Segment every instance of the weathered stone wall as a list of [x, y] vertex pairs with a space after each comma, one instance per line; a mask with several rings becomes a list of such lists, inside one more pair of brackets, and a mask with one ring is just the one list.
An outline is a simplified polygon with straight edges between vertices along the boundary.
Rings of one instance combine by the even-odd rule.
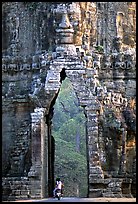
[[[51, 132], [51, 109], [54, 104], [59, 92], [62, 81], [67, 77], [70, 79], [78, 98], [79, 103], [84, 109], [87, 120], [87, 127], [88, 171], [88, 197], [107, 196], [135, 196], [136, 156], [135, 144], [136, 130], [136, 57], [135, 49], [136, 43], [136, 13], [135, 2], [70, 2], [66, 3], [56, 2], [2, 2], [2, 50], [3, 54], [2, 63], [2, 103], [3, 107], [2, 118], [2, 134], [3, 138], [2, 151], [2, 165], [3, 181], [7, 180], [7, 182], [3, 182], [3, 199], [14, 199], [19, 198], [18, 191], [16, 193], [16, 182], [18, 176], [19, 182], [24, 183], [23, 176], [27, 176], [28, 182], [25, 187], [30, 191], [29, 197], [45, 197], [49, 195], [52, 187], [49, 180], [53, 181], [53, 175], [49, 173], [53, 168], [50, 153], [52, 147]], [[27, 192], [24, 197], [28, 196]], [[12, 181], [11, 185], [10, 177]]]
[[29, 199], [31, 191], [30, 190], [30, 183], [28, 178], [26, 177], [5, 177], [2, 182], [4, 195], [3, 196], [3, 200], [7, 200], [7, 195], [9, 196], [9, 200], [14, 202], [15, 198], [18, 199]]

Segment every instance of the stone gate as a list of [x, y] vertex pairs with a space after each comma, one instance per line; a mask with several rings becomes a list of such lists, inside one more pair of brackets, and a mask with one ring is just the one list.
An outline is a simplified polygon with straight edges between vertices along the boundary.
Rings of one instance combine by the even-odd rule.
[[[43, 198], [51, 196], [54, 185], [54, 139], [51, 134], [52, 127], [53, 107], [58, 96], [62, 82], [67, 77], [71, 82], [78, 99], [79, 105], [83, 107], [87, 122], [86, 129], [86, 138], [88, 169], [88, 197], [120, 197], [124, 196], [129, 197], [135, 196], [135, 164], [136, 160], [135, 153], [135, 69], [135, 54], [134, 49], [123, 51], [122, 44], [122, 31], [120, 25], [124, 14], [116, 13], [111, 12], [116, 7], [116, 3], [111, 4], [110, 11], [111, 16], [107, 23], [113, 28], [114, 22], [109, 22], [116, 17], [116, 33], [113, 29], [110, 34], [117, 33], [115, 38], [107, 36], [108, 43], [104, 42], [100, 47], [101, 40], [106, 31], [100, 33], [102, 24], [101, 20], [105, 13], [106, 7], [108, 3], [95, 4], [90, 2], [81, 4], [71, 3], [68, 5], [62, 3], [53, 8], [52, 12], [59, 17], [59, 22], [55, 30], [56, 39], [53, 45], [54, 51], [39, 51], [39, 46], [36, 41], [36, 53], [32, 56], [20, 56], [20, 38], [21, 34], [20, 25], [24, 27], [28, 23], [21, 24], [19, 17], [21, 18], [17, 11], [18, 6], [24, 11], [23, 5], [18, 2], [7, 2], [3, 7], [3, 16], [7, 19], [6, 26], [3, 22], [3, 29], [10, 29], [11, 34], [8, 47], [8, 41], [4, 42], [3, 46], [2, 77], [2, 104], [3, 108], [2, 123], [3, 129], [2, 164], [3, 176], [2, 180], [3, 194], [3, 200], [12, 200], [24, 198]], [[71, 16], [75, 18], [72, 9], [81, 9], [76, 11], [76, 19], [79, 12], [86, 24], [90, 21], [90, 14], [94, 17], [94, 11], [98, 8], [97, 17], [97, 46], [94, 50], [88, 39], [90, 38], [90, 29], [86, 28], [84, 35], [79, 36], [80, 30], [76, 35], [75, 23], [71, 22]], [[134, 19], [134, 5], [129, 5], [127, 9], [131, 8], [131, 20]], [[9, 8], [11, 12], [7, 14], [5, 10]], [[78, 36], [80, 38], [78, 44], [76, 43]], [[23, 44], [23, 49], [27, 49]], [[28, 10], [26, 15], [30, 14]], [[43, 17], [41, 22], [44, 23]], [[36, 4], [32, 4], [33, 8]]]

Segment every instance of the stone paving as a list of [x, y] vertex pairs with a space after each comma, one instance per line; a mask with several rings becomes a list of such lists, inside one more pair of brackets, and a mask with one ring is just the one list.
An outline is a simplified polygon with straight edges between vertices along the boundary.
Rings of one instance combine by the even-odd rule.
[[108, 198], [104, 197], [100, 198], [82, 198], [67, 197], [63, 198], [59, 201], [57, 199], [49, 198], [37, 200], [25, 200], [9, 201], [2, 201], [4, 202], [136, 202], [136, 198]]

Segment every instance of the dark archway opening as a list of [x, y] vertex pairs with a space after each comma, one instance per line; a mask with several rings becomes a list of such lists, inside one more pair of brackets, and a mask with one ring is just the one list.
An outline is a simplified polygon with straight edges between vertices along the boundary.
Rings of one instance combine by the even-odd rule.
[[48, 128], [47, 132], [48, 140], [48, 196], [51, 197], [53, 196], [53, 192], [52, 194], [54, 187], [54, 168], [55, 152], [55, 142], [54, 138], [51, 133], [52, 122], [53, 114], [53, 107], [55, 103], [55, 101], [57, 97], [57, 95], [52, 102], [49, 110], [49, 114], [47, 115], [46, 116], [46, 123]]
[[[52, 101], [50, 105], [49, 112], [49, 114], [45, 116], [46, 118], [46, 122], [48, 129], [48, 133], [47, 131], [48, 137], [48, 196], [51, 197], [53, 196], [53, 191], [55, 183], [54, 176], [54, 170], [55, 154], [55, 140], [52, 134], [52, 124], [53, 112], [54, 108], [53, 107], [55, 104], [56, 100], [58, 96], [58, 92]], [[62, 84], [62, 82], [66, 77], [65, 69], [63, 69], [60, 74], [60, 81]]]
[[[53, 196], [53, 191], [56, 177], [60, 177], [64, 183], [65, 187], [64, 196], [88, 197], [88, 158], [86, 147], [86, 116], [84, 115], [83, 108], [79, 106], [77, 97], [74, 91], [71, 83], [66, 74], [65, 69], [62, 69], [60, 76], [61, 87], [60, 89], [52, 101], [50, 106], [49, 113], [46, 117], [46, 121], [48, 129], [48, 196], [51, 197]], [[62, 96], [62, 88], [66, 84], [64, 101], [58, 102], [61, 94]], [[60, 112], [57, 113], [56, 106], [60, 102]], [[58, 127], [56, 127], [55, 122], [55, 117], [58, 122]], [[71, 88], [71, 90], [66, 94], [66, 90]]]
[[54, 105], [54, 112], [52, 120], [52, 134], [54, 138], [55, 142], [55, 147], [54, 168], [53, 166], [54, 174], [54, 181], [59, 176], [63, 182], [65, 187], [64, 190], [64, 196], [87, 197], [88, 193], [88, 170], [87, 166], [88, 162], [87, 160], [86, 143], [86, 119], [83, 110], [83, 108], [79, 106], [77, 98], [70, 81], [67, 77], [64, 68], [60, 74], [60, 81], [62, 84]]

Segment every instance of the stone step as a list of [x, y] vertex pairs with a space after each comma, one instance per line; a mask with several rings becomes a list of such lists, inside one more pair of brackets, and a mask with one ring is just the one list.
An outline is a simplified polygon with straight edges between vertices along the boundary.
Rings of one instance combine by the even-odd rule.
[[89, 197], [94, 198], [98, 197], [102, 197], [102, 189], [90, 189], [89, 192]]

